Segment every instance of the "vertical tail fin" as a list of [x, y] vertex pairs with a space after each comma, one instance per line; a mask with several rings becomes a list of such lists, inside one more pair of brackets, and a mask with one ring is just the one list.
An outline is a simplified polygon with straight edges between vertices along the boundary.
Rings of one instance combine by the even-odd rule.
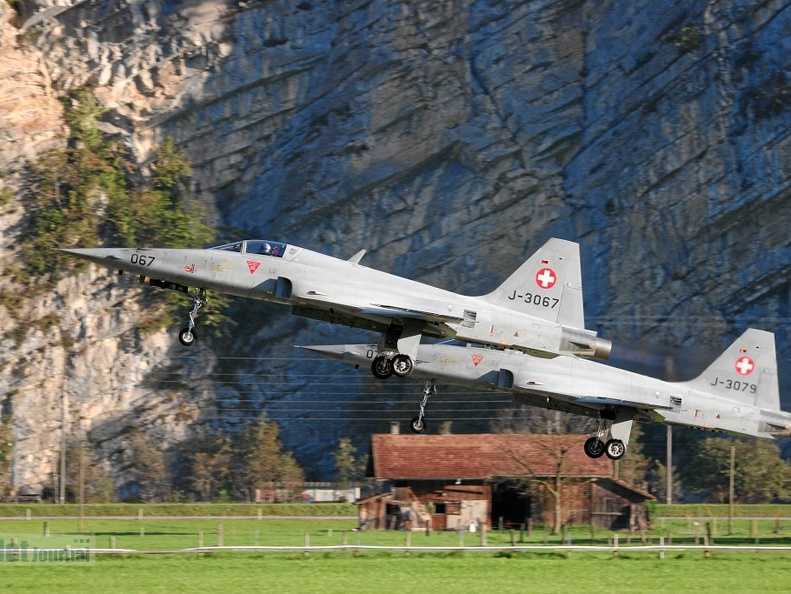
[[780, 404], [774, 334], [770, 332], [754, 329], [748, 329], [698, 377], [686, 383], [690, 387], [767, 410], [780, 411]]
[[492, 303], [571, 328], [584, 329], [584, 315], [579, 244], [561, 239], [553, 238], [548, 241], [499, 287], [494, 291], [483, 298]]

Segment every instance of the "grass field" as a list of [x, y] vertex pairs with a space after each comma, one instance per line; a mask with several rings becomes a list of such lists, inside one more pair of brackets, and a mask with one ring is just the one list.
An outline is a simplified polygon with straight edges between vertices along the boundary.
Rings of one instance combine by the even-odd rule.
[[[588, 590], [599, 592], [663, 592], [683, 589], [688, 592], [787, 592], [791, 574], [791, 552], [713, 552], [706, 558], [701, 550], [667, 552], [663, 561], [656, 551], [629, 550], [626, 543], [640, 544], [641, 536], [620, 534], [618, 557], [609, 551], [593, 552], [442, 552], [365, 550], [328, 552], [171, 554], [97, 556], [91, 564], [16, 564], [12, 561], [0, 562], [0, 588], [5, 592], [221, 592], [380, 592], [570, 592]], [[248, 519], [197, 519], [182, 517], [188, 513], [156, 513], [147, 506], [142, 520], [84, 519], [83, 532], [92, 535], [96, 546], [158, 551], [217, 545], [220, 538], [225, 546], [322, 546], [329, 545], [394, 546], [435, 547], [481, 546], [481, 533], [434, 532], [354, 531], [357, 521], [348, 519], [324, 519], [333, 513], [301, 519], [258, 519], [253, 508], [240, 515], [237, 508], [226, 508], [218, 516], [249, 515]], [[689, 512], [683, 517], [656, 522], [653, 530], [644, 537], [655, 545], [661, 535], [675, 544], [693, 544], [708, 523], [716, 544], [791, 545], [791, 526], [782, 525], [779, 533], [774, 519], [735, 521], [733, 534], [727, 534], [727, 520], [694, 520]], [[0, 520], [0, 538], [5, 542], [30, 534], [42, 539], [45, 526], [53, 539], [77, 535], [78, 518], [67, 515], [61, 519], [43, 520], [31, 515], [32, 520]], [[510, 545], [512, 540], [525, 545], [561, 544], [561, 538], [539, 527], [530, 535], [495, 530], [485, 533], [488, 547]], [[608, 545], [613, 533], [577, 526], [568, 531], [566, 543]], [[135, 512], [109, 514], [103, 509], [102, 515], [135, 515]]]
[[788, 592], [790, 555], [779, 553], [750, 554], [728, 553], [705, 559], [699, 553], [676, 554], [660, 562], [654, 554], [634, 553], [614, 558], [609, 554], [579, 553], [567, 558], [561, 554], [482, 554], [460, 553], [438, 554], [363, 553], [358, 556], [349, 552], [310, 555], [254, 554], [191, 556], [155, 556], [99, 559], [91, 566], [0, 566], [0, 581], [5, 592], [241, 592], [314, 593], [387, 592], [411, 593], [442, 592], [488, 593], [545, 592], [663, 592], [683, 590], [687, 592]]

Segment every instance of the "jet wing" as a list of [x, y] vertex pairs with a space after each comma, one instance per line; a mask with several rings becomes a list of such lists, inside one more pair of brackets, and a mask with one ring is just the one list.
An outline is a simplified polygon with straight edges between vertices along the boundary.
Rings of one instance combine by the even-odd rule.
[[648, 409], [670, 409], [672, 406], [652, 403], [633, 401], [613, 398], [591, 397], [584, 397], [580, 398], [576, 398], [575, 401], [580, 404], [587, 405], [592, 405], [615, 406], [631, 408], [643, 410]]
[[430, 322], [444, 323], [461, 321], [463, 318], [458, 315], [433, 311], [420, 310], [386, 305], [374, 304], [370, 307], [360, 310], [360, 314], [400, 318], [407, 318], [424, 320]]

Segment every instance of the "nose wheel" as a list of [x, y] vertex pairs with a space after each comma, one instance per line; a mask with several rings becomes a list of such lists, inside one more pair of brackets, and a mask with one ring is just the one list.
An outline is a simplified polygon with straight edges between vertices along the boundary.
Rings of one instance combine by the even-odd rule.
[[193, 307], [189, 314], [189, 322], [188, 326], [179, 332], [179, 340], [183, 346], [192, 346], [196, 341], [197, 337], [194, 329], [195, 327], [195, 318], [199, 309], [208, 302], [205, 289], [201, 289], [192, 297]]
[[422, 401], [421, 399], [419, 414], [411, 420], [410, 425], [411, 430], [415, 433], [418, 434], [425, 432], [426, 427], [425, 416], [425, 408], [430, 397], [436, 394], [435, 380], [427, 380], [424, 387]]

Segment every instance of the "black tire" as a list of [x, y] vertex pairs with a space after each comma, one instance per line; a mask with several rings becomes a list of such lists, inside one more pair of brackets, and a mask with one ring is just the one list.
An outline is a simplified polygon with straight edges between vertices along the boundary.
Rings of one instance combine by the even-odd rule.
[[372, 372], [375, 377], [382, 380], [389, 378], [393, 373], [393, 366], [390, 360], [383, 355], [379, 355], [373, 359], [371, 367]]
[[424, 433], [426, 429], [425, 419], [421, 419], [420, 417], [414, 417], [410, 423], [410, 428], [413, 433], [420, 434]]
[[398, 354], [392, 358], [392, 368], [395, 375], [399, 377], [405, 377], [411, 374], [414, 368], [413, 360], [408, 355]]
[[605, 445], [598, 437], [594, 436], [587, 439], [584, 445], [584, 450], [586, 455], [591, 458], [598, 458], [602, 456], [605, 452]]
[[606, 447], [606, 452], [608, 457], [613, 460], [618, 460], [622, 458], [626, 452], [626, 447], [622, 441], [617, 439], [612, 439], [607, 442]]
[[179, 340], [181, 344], [188, 347], [193, 345], [197, 338], [195, 331], [188, 328], [185, 328], [180, 331], [179, 336]]

